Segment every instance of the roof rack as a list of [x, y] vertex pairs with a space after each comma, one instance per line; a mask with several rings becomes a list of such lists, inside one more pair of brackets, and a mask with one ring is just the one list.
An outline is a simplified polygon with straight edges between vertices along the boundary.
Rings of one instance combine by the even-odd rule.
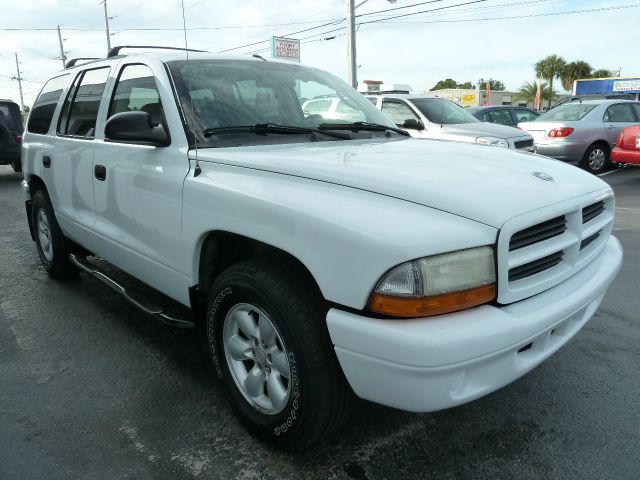
[[70, 68], [74, 66], [80, 61], [100, 60], [100, 58], [98, 57], [77, 57], [79, 58], [74, 58], [65, 63], [65, 69]]
[[111, 58], [119, 55], [120, 50], [125, 49], [133, 48], [150, 49], [155, 49], [176, 50], [183, 51], [198, 52], [202, 53], [206, 51], [201, 50], [191, 49], [176, 47], [152, 46], [136, 45], [124, 45], [120, 46], [116, 46], [111, 48], [108, 53], [107, 58]]

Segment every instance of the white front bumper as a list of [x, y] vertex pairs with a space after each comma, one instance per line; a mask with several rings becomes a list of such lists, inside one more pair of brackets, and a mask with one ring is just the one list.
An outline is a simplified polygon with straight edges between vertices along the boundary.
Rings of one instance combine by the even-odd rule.
[[363, 399], [409, 411], [423, 412], [439, 410], [471, 401], [506, 385], [533, 369], [571, 339], [595, 313], [607, 289], [619, 270], [622, 262], [622, 249], [616, 237], [610, 237], [600, 255], [578, 273], [555, 287], [527, 299], [501, 307], [485, 305], [465, 311], [428, 318], [407, 320], [385, 320], [369, 318], [331, 308], [327, 316], [328, 327], [340, 364], [354, 392]]

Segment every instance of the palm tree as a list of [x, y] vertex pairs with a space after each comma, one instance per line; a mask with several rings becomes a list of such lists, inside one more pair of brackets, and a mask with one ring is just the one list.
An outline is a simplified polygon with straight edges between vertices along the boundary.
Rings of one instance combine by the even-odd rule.
[[561, 79], [563, 88], [567, 91], [572, 91], [575, 80], [589, 78], [593, 69], [587, 62], [581, 61], [575, 61], [567, 64], [561, 73], [560, 77]]
[[612, 72], [608, 70], [604, 69], [598, 69], [592, 73], [592, 78], [603, 78], [610, 77], [612, 76]]
[[[537, 77], [549, 81], [549, 90], [553, 91], [553, 80], [560, 76], [567, 62], [561, 57], [554, 54], [547, 57], [539, 61], [535, 65], [535, 72]], [[551, 97], [548, 98], [548, 108], [551, 109]]]
[[[516, 98], [527, 102], [527, 104], [534, 104], [537, 92], [537, 81], [534, 80], [533, 82], [525, 82], [521, 87], [517, 94]], [[553, 96], [549, 87], [546, 82], [542, 82], [541, 87], [541, 100], [549, 100]]]

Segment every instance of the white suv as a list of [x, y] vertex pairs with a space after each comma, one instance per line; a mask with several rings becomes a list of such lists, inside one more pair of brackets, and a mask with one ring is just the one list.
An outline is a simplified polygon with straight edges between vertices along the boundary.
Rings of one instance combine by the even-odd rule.
[[[408, 138], [361, 95], [331, 74], [296, 64], [241, 57], [177, 53], [120, 55], [115, 52], [109, 58], [63, 70], [45, 84], [31, 111], [24, 140], [24, 191], [29, 224], [41, 261], [51, 276], [62, 277], [84, 271], [121, 293], [135, 305], [175, 328], [195, 328], [210, 351], [216, 374], [225, 382], [235, 412], [259, 435], [286, 448], [306, 448], [338, 429], [347, 419], [355, 397], [415, 412], [435, 411], [468, 402], [504, 386], [537, 366], [574, 336], [593, 315], [622, 263], [621, 246], [611, 234], [614, 217], [614, 196], [609, 186], [594, 176], [562, 163], [505, 149]], [[135, 296], [91, 262], [98, 256], [192, 309], [192, 318], [179, 318], [147, 300]], [[303, 112], [302, 103], [321, 94], [339, 98], [363, 119], [346, 124]]]

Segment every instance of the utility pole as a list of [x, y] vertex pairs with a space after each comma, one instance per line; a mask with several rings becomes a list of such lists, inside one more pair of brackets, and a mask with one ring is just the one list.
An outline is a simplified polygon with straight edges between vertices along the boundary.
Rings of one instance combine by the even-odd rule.
[[66, 68], [66, 58], [64, 50], [63, 41], [61, 35], [60, 27], [58, 24], [57, 29], [58, 37], [59, 41], [60, 53], [61, 60], [63, 65], [63, 69]]
[[356, 53], [356, 39], [355, 16], [355, 0], [347, 0], [347, 35], [348, 49], [347, 53], [348, 65], [348, 81], [352, 87], [357, 88], [358, 83], [357, 78]]
[[109, 19], [107, 9], [107, 0], [103, 0], [104, 10], [105, 25], [107, 44], [107, 55], [111, 49], [110, 40], [109, 23]]
[[16, 51], [15, 56], [17, 75], [18, 76], [14, 77], [18, 82], [20, 97], [21, 114], [23, 118], [24, 116], [24, 104], [22, 86], [22, 80], [19, 65], [18, 56]]

